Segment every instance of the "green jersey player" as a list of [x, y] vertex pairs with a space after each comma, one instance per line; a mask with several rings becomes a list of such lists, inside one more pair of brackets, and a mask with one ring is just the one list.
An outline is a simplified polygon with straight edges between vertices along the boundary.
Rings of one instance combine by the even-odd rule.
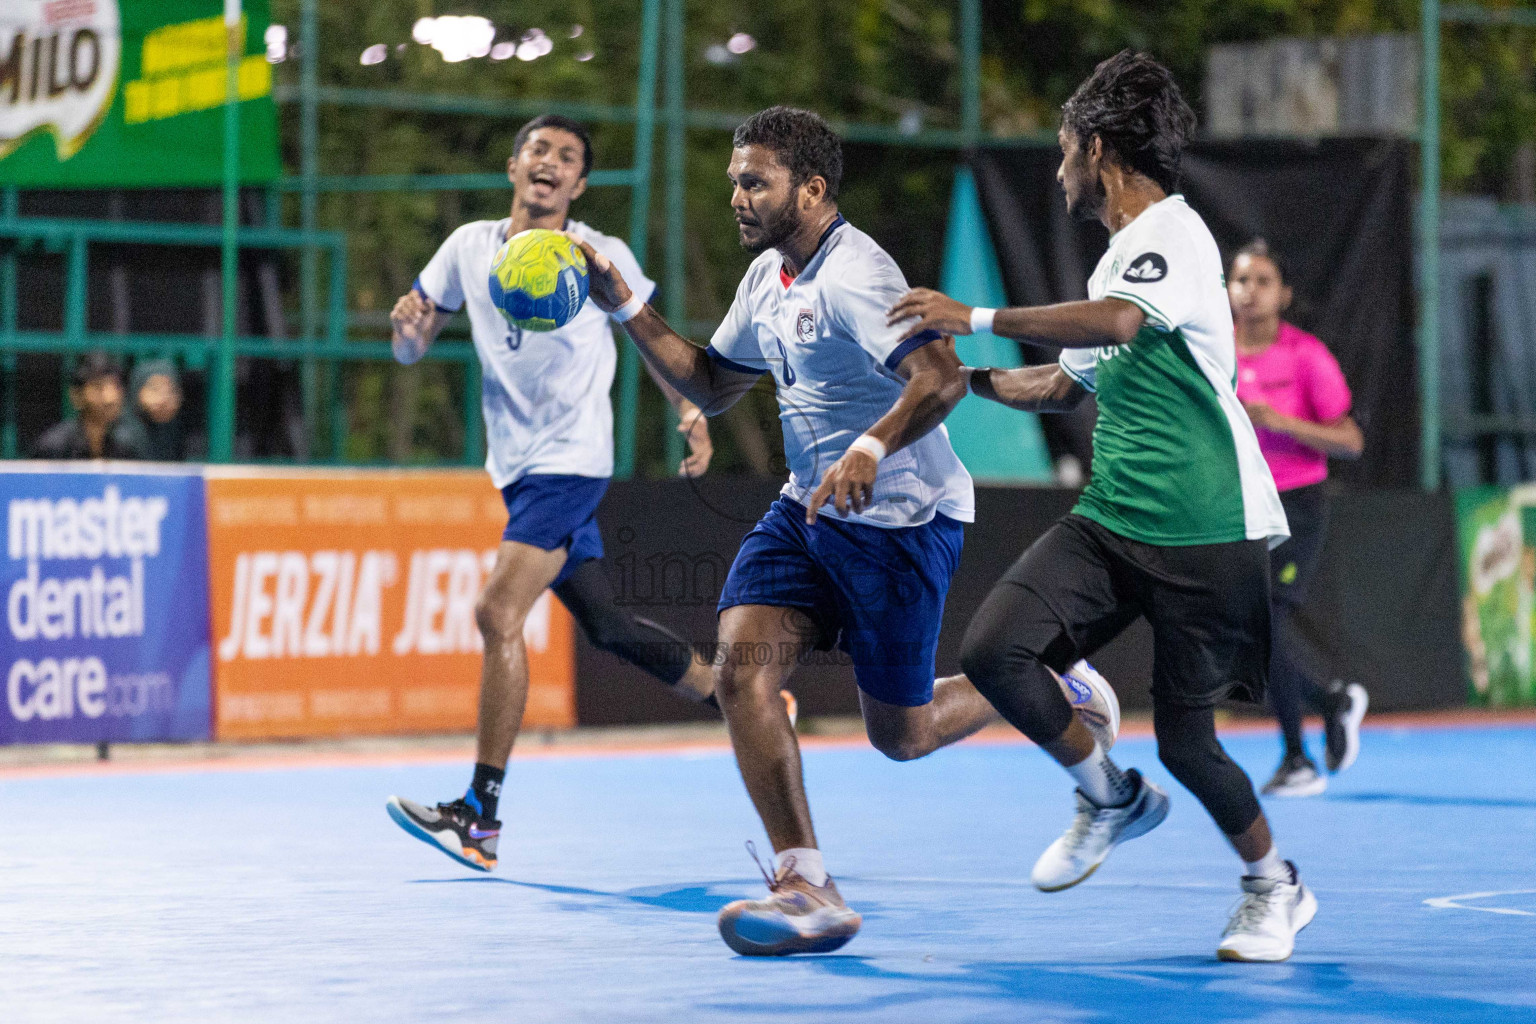
[[1236, 354], [1220, 254], [1206, 225], [1176, 192], [1181, 153], [1195, 120], [1168, 71], [1146, 55], [1125, 51], [1101, 64], [1062, 109], [1060, 180], [1072, 215], [1102, 222], [1111, 232], [1109, 247], [1089, 282], [1089, 300], [1035, 308], [974, 310], [930, 290], [914, 290], [892, 308], [892, 321], [954, 334], [983, 330], [1064, 350], [1055, 366], [968, 370], [972, 392], [1017, 409], [1063, 411], [1096, 392], [1099, 406], [1091, 480], [1075, 509], [1029, 548], [994, 588], [968, 629], [961, 656], [965, 673], [1001, 714], [1060, 762], [1078, 783], [1076, 819], [1036, 863], [1032, 879], [1042, 891], [1062, 890], [1088, 878], [1116, 844], [1152, 830], [1168, 813], [1168, 796], [1133, 770], [1121, 772], [1072, 714], [1050, 674], [1101, 647], [1141, 615], [1152, 626], [1154, 722], [1161, 760], [1206, 808], [1246, 864], [1242, 899], [1217, 948], [1223, 960], [1283, 960], [1292, 954], [1295, 934], [1315, 915], [1316, 901], [1291, 864], [1279, 857], [1249, 778], [1224, 752], [1215, 734], [1214, 705], [1233, 692], [1259, 700], [1266, 682], [1270, 637], [1268, 548], [1288, 536], [1285, 517], [1250, 421], [1235, 394]]

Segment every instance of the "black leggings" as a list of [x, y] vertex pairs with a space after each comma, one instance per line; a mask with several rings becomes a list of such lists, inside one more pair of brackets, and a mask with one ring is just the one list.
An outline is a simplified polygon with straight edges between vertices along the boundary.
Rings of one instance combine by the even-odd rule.
[[571, 613], [594, 645], [635, 665], [668, 685], [674, 685], [685, 675], [692, 662], [692, 649], [686, 641], [655, 622], [635, 616], [617, 606], [611, 584], [597, 559], [588, 559], [574, 569], [566, 579], [553, 588], [556, 595]]
[[[962, 650], [962, 670], [1005, 719], [1039, 745], [1060, 739], [1072, 722], [1072, 709], [1046, 664], [1060, 671], [1091, 651], [1077, 651], [1063, 634], [1037, 651], [1021, 635], [1017, 624], [1031, 614], [1024, 604], [1035, 599], [1026, 589], [1006, 581], [996, 586], [967, 630]], [[1216, 735], [1213, 706], [1188, 706], [1154, 695], [1154, 725], [1159, 757], [1174, 777], [1198, 799], [1225, 835], [1237, 836], [1247, 831], [1262, 813], [1249, 779], [1224, 751]]]
[[1272, 647], [1268, 697], [1281, 728], [1287, 755], [1304, 753], [1302, 724], [1305, 706], [1326, 715], [1331, 709], [1331, 699], [1308, 668], [1323, 661], [1297, 624], [1296, 617], [1305, 600], [1308, 586], [1317, 568], [1327, 530], [1328, 504], [1322, 483], [1282, 492], [1281, 497], [1292, 536], [1272, 553]]

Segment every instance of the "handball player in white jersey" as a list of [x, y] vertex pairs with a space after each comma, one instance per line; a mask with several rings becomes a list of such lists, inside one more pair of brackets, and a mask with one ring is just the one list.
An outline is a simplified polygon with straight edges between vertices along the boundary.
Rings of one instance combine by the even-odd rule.
[[[391, 796], [386, 809], [402, 828], [472, 868], [488, 871], [496, 865], [498, 803], [508, 759], [522, 721], [528, 687], [528, 664], [523, 638], [523, 622], [541, 593], [552, 587], [595, 645], [630, 661], [691, 699], [714, 702], [709, 664], [664, 627], [619, 609], [598, 560], [604, 551], [594, 514], [613, 474], [613, 438], [610, 396], [617, 355], [609, 316], [588, 302], [568, 325], [550, 332], [522, 331], [510, 325], [489, 298], [491, 258], [508, 236], [531, 228], [564, 229], [620, 267], [644, 297], [654, 290], [625, 243], [569, 218], [570, 203], [584, 192], [593, 158], [586, 128], [567, 118], [545, 114], [519, 130], [506, 169], [515, 194], [508, 219], [467, 223], [451, 234], [392, 312], [394, 354], [401, 363], [416, 363], [457, 310], [466, 310], [483, 375], [482, 397], [487, 436], [487, 469], [506, 502], [509, 518], [493, 569], [476, 607], [484, 644], [476, 759], [471, 785], [463, 797], [432, 807]], [[705, 421], [696, 407], [660, 382], [677, 411], [692, 448], [682, 472], [695, 476], [706, 469], [712, 452]]]
[[862, 924], [829, 877], [812, 827], [795, 733], [777, 695], [803, 650], [841, 647], [853, 662], [866, 729], [873, 745], [896, 761], [918, 758], [997, 720], [990, 705], [963, 676], [934, 680], [936, 646], [947, 588], [960, 558], [963, 524], [974, 516], [972, 481], [953, 451], [941, 422], [965, 392], [952, 338], [931, 331], [903, 341], [903, 329], [887, 325], [886, 311], [908, 288], [896, 263], [869, 237], [839, 215], [836, 199], [842, 171], [841, 142], [820, 116], [778, 106], [753, 116], [737, 129], [729, 169], [733, 208], [743, 245], [757, 254], [709, 348], [697, 347], [673, 331], [645, 301], [644, 281], [631, 288], [624, 268], [587, 243], [592, 300], [621, 321], [656, 374], [712, 416], [725, 410], [767, 373], [776, 385], [790, 476], [779, 497], [743, 542], [721, 593], [715, 683], [741, 774], [776, 854], [767, 899], [732, 902], [719, 915], [720, 934], [736, 952], [752, 955], [831, 951], [845, 944]]

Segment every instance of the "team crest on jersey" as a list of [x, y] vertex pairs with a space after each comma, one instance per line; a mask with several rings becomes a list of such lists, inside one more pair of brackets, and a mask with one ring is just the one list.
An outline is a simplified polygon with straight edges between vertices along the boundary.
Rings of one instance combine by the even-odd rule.
[[1168, 266], [1164, 258], [1155, 252], [1147, 252], [1133, 260], [1123, 275], [1123, 279], [1135, 283], [1150, 283], [1162, 280], [1167, 276]]
[[816, 332], [814, 313], [812, 309], [801, 309], [798, 314], [796, 331], [798, 339], [801, 343], [808, 344], [814, 340]]

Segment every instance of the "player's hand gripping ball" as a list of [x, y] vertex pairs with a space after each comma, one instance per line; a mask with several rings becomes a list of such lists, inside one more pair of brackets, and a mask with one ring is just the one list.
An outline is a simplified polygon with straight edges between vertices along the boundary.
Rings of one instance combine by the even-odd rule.
[[517, 328], [534, 331], [551, 331], [570, 323], [588, 297], [589, 283], [587, 259], [575, 242], [561, 232], [545, 229], [529, 229], [509, 237], [493, 257], [489, 285], [491, 300], [509, 322]]
[[1113, 747], [1120, 727], [1120, 709], [1116, 693], [1108, 682], [1086, 660], [1079, 660], [1057, 679], [1062, 692], [1072, 706], [1075, 713], [1083, 722], [1103, 750], [1108, 751]]

